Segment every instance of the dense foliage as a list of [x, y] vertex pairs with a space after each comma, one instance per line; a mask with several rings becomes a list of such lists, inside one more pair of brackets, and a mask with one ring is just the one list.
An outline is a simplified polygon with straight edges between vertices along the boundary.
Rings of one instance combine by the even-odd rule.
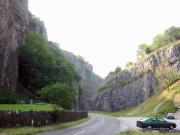
[[75, 99], [75, 91], [73, 87], [67, 84], [57, 83], [55, 83], [55, 84], [47, 86], [47, 87], [41, 89], [40, 91], [40, 95], [47, 101], [51, 103], [52, 103], [53, 107], [53, 110], [60, 110], [61, 108], [68, 109], [72, 109]]
[[35, 93], [34, 89], [35, 90], [40, 89], [47, 86], [48, 85], [59, 82], [64, 83], [71, 85], [72, 85], [73, 81], [78, 78], [78, 76], [74, 69], [74, 67], [64, 58], [62, 53], [60, 49], [55, 45], [51, 42], [46, 41], [42, 36], [34, 32], [30, 31], [29, 30], [25, 43], [19, 49], [19, 80], [22, 85], [30, 90]]
[[145, 55], [150, 53], [166, 45], [174, 42], [178, 40], [180, 40], [180, 27], [175, 27], [173, 26], [169, 28], [170, 29], [165, 30], [163, 34], [160, 34], [154, 37], [152, 44], [148, 45], [144, 43], [145, 44], [140, 44], [137, 52], [137, 56], [142, 57]]
[[7, 91], [0, 91], [0, 104], [15, 104], [19, 101], [28, 101], [28, 99], [16, 92], [5, 90]]

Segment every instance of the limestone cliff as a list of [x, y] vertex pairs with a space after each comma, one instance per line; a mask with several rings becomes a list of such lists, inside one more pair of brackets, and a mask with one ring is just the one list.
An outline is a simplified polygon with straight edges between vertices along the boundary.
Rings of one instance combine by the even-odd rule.
[[76, 70], [80, 76], [81, 78], [80, 82], [79, 80], [80, 97], [80, 105], [82, 110], [86, 110], [89, 109], [89, 105], [93, 97], [95, 97], [97, 93], [97, 88], [103, 83], [103, 79], [101, 78], [93, 72], [93, 66], [89, 64], [89, 63], [85, 61], [81, 58], [79, 58], [72, 53], [71, 52], [63, 51], [64, 52], [64, 56], [74, 65]]
[[18, 74], [18, 64], [17, 53], [17, 49], [23, 42], [25, 38], [27, 29], [29, 24], [28, 21], [28, 1], [26, 0], [0, 0], [0, 90], [8, 89], [11, 90], [15, 90], [17, 86]]
[[29, 22], [29, 29], [36, 32], [41, 34], [44, 38], [44, 39], [48, 40], [47, 31], [43, 22], [44, 21], [42, 21], [38, 18], [34, 16], [30, 13], [29, 14], [28, 18]]
[[139, 62], [136, 63], [131, 69], [121, 72], [112, 78], [109, 79], [105, 81], [104, 85], [106, 85], [106, 89], [97, 96], [92, 103], [92, 108], [96, 110], [111, 111], [115, 111], [132, 106], [136, 105], [142, 102], [150, 97], [158, 90], [160, 85], [158, 84], [156, 79], [155, 78], [155, 69], [161, 66], [166, 67], [172, 67], [176, 69], [178, 71], [180, 71], [180, 44], [178, 43], [174, 43], [176, 44], [170, 46], [166, 46], [149, 55]]

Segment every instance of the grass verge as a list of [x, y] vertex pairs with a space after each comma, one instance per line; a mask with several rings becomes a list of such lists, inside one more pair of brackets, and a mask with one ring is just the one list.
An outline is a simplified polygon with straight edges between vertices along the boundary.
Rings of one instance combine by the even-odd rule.
[[23, 111], [27, 110], [31, 110], [35, 111], [38, 110], [51, 111], [52, 109], [51, 105], [49, 104], [39, 105], [31, 104], [33, 105], [29, 104], [0, 104], [0, 110], [19, 110]]
[[145, 132], [144, 130], [144, 132], [140, 131], [139, 132], [137, 131], [125, 131], [127, 132], [123, 132], [116, 135], [180, 135], [180, 133], [176, 132], [178, 133], [174, 132], [164, 132], [166, 131], [162, 132], [156, 131], [148, 132], [150, 131]]
[[84, 118], [86, 119], [77, 120], [79, 121], [70, 122], [59, 124], [52, 125], [41, 127], [31, 127], [15, 128], [0, 128], [0, 135], [34, 135], [38, 133], [49, 131], [58, 129], [62, 129], [72, 127], [83, 123], [87, 121], [90, 118]]

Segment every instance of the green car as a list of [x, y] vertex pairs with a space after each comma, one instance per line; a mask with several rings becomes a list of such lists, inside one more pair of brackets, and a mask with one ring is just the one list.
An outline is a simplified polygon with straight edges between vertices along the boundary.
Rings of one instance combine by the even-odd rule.
[[172, 129], [176, 128], [176, 124], [172, 122], [169, 122], [161, 118], [156, 118], [158, 117], [154, 118], [145, 118], [138, 121], [137, 120], [137, 125], [135, 126], [142, 128], [157, 128], [155, 129], [162, 128], [169, 128], [170, 130], [174, 130]]

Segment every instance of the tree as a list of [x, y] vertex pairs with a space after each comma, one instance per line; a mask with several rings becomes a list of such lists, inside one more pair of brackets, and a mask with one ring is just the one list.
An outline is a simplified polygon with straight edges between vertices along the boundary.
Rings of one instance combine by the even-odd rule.
[[114, 72], [115, 74], [119, 73], [122, 69], [118, 66], [115, 70]]
[[180, 72], [179, 72], [176, 70], [172, 68], [169, 68], [161, 67], [157, 69], [156, 74], [156, 78], [159, 82], [162, 87], [162, 88], [166, 88], [170, 89], [170, 86], [178, 80], [180, 79]]
[[167, 39], [168, 43], [171, 43], [180, 39], [180, 27], [175, 27], [173, 26], [171, 27], [164, 32], [164, 34]]
[[54, 111], [59, 111], [61, 108], [69, 110], [72, 109], [73, 106], [75, 101], [75, 94], [76, 96], [75, 89], [73, 87], [68, 84], [59, 83], [55, 83], [55, 84], [50, 85], [41, 89], [39, 93], [41, 97], [45, 99], [45, 101], [50, 102], [52, 105]]
[[148, 47], [148, 45], [146, 44], [140, 44], [138, 48], [137, 55], [138, 57], [142, 57], [146, 55], [146, 50]]
[[148, 46], [145, 50], [145, 54], [147, 55], [151, 53], [152, 51], [150, 47]]
[[166, 44], [167, 43], [167, 39], [165, 35], [164, 34], [160, 34], [156, 36], [155, 35], [152, 45], [156, 45], [158, 47], [156, 49]]
[[130, 62], [127, 62], [126, 66], [124, 67], [129, 68], [132, 66], [133, 66], [133, 62], [132, 61], [128, 61]]
[[57, 45], [55, 45], [51, 42], [46, 41], [42, 36], [37, 33], [30, 31], [29, 31], [26, 38], [24, 45], [22, 45], [19, 49], [19, 80], [21, 84], [35, 94], [36, 94], [36, 90], [45, 87], [50, 84], [58, 82], [72, 84], [78, 77], [77, 73], [74, 68], [72, 64], [71, 64], [64, 58], [63, 54]]

